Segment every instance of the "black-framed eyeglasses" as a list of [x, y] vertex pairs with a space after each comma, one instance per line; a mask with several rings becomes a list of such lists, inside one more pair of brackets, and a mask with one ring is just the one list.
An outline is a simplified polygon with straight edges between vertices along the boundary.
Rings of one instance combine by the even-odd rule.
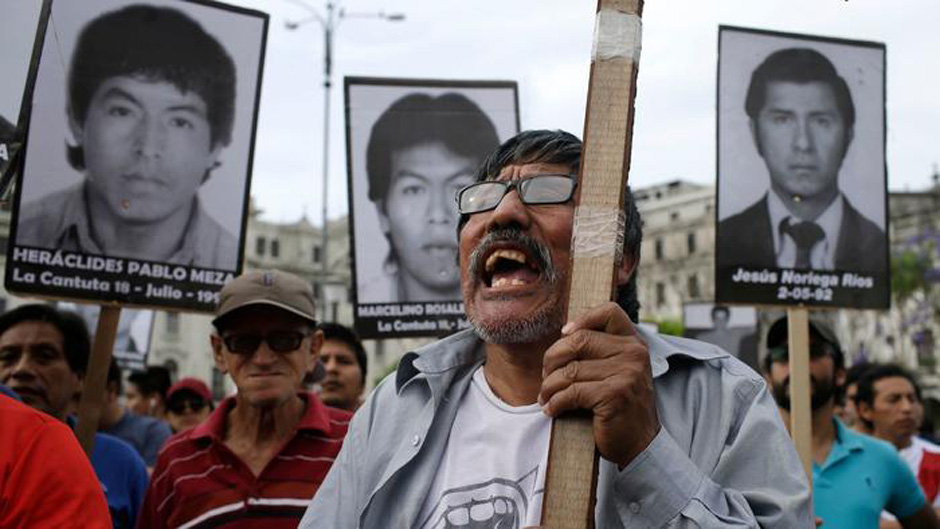
[[245, 355], [253, 354], [258, 348], [262, 341], [266, 342], [269, 348], [276, 353], [287, 353], [297, 349], [301, 344], [304, 338], [308, 336], [310, 332], [292, 331], [272, 331], [264, 335], [257, 333], [235, 333], [224, 336], [222, 340], [229, 351], [236, 354]]
[[167, 404], [167, 409], [176, 414], [182, 414], [187, 408], [193, 412], [199, 413], [209, 404], [202, 397], [196, 396], [187, 397], [172, 399]]
[[496, 208], [506, 194], [515, 188], [522, 203], [528, 205], [543, 205], [564, 203], [571, 199], [577, 184], [574, 175], [556, 174], [540, 174], [525, 178], [507, 181], [498, 181], [492, 180], [479, 182], [466, 186], [458, 192], [456, 198], [459, 214], [472, 214], [491, 210]]

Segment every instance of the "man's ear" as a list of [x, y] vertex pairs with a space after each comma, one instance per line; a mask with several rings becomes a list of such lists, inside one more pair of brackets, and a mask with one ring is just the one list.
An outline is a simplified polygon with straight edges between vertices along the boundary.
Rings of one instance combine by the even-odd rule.
[[617, 270], [617, 285], [620, 286], [627, 284], [629, 282], [635, 271], [637, 263], [635, 258], [631, 254], [624, 253]]
[[847, 153], [854, 138], [854, 126], [846, 128], [845, 137], [844, 148], [842, 156], [843, 161]]
[[324, 340], [324, 336], [322, 330], [317, 329], [316, 331], [311, 334], [310, 345], [311, 365], [315, 365], [318, 360]]
[[390, 233], [390, 223], [383, 202], [376, 201], [376, 206], [381, 232], [388, 237]]
[[210, 178], [213, 171], [222, 165], [219, 159], [223, 146], [219, 144], [210, 147], [210, 150], [208, 158], [208, 164], [202, 178], [201, 185], [205, 184]]
[[863, 401], [859, 401], [856, 405], [856, 409], [857, 413], [861, 418], [870, 423], [873, 423], [872, 419], [873, 411], [871, 407], [868, 403]]
[[68, 109], [68, 121], [69, 129], [71, 133], [73, 138], [78, 146], [84, 145], [84, 132], [83, 127], [76, 119], [71, 109]]
[[213, 352], [214, 363], [218, 371], [224, 374], [228, 373], [228, 371], [222, 349], [223, 345], [221, 337], [214, 333], [210, 335], [210, 341]]
[[763, 157], [762, 148], [760, 139], [759, 135], [758, 126], [754, 118], [749, 118], [749, 129], [757, 151], [760, 156]]
[[835, 377], [836, 387], [844, 387], [846, 378], [846, 369], [837, 369]]

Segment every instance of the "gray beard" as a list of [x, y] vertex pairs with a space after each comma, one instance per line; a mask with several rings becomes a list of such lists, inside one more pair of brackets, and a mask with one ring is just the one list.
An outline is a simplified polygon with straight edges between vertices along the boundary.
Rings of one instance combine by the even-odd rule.
[[564, 321], [560, 303], [556, 302], [526, 316], [495, 321], [481, 321], [469, 314], [469, 320], [478, 336], [487, 343], [504, 344], [534, 343], [545, 339], [558, 332]]
[[[472, 309], [467, 311], [468, 318], [478, 336], [487, 343], [506, 344], [532, 343], [543, 340], [558, 332], [564, 323], [563, 304], [558, 299], [533, 313], [512, 318], [504, 318], [494, 321], [482, 321], [476, 318]], [[514, 228], [505, 228], [488, 233], [471, 254], [469, 261], [469, 277], [478, 278], [484, 265], [483, 257], [491, 246], [501, 241], [512, 241], [525, 246], [536, 260], [544, 280], [552, 289], [563, 283], [564, 275], [554, 268], [549, 249], [531, 237]]]

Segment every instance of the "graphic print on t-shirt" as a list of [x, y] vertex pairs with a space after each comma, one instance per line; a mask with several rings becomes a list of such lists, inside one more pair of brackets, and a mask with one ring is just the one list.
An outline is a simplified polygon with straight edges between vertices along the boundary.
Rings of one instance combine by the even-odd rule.
[[517, 481], [501, 478], [495, 478], [483, 483], [469, 485], [444, 491], [429, 516], [420, 527], [426, 529], [520, 529], [530, 503], [535, 495], [542, 495], [542, 490], [534, 490], [538, 483], [538, 466], [534, 468]]

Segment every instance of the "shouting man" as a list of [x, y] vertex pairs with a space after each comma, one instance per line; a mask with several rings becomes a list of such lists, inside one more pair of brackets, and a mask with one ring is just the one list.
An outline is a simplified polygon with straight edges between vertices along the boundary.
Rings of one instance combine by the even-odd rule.
[[641, 223], [632, 198], [627, 194], [624, 256], [618, 272], [618, 303], [604, 303], [565, 325], [565, 300], [574, 210], [572, 202], [581, 156], [581, 141], [562, 131], [527, 131], [507, 141], [484, 161], [471, 184], [458, 193], [459, 259], [463, 297], [472, 328], [403, 356], [396, 374], [385, 379], [355, 415], [346, 444], [300, 525], [308, 529], [327, 519], [333, 528], [436, 527], [525, 527], [539, 524], [552, 416], [578, 409], [593, 411], [594, 438], [602, 458], [598, 480], [596, 527], [678, 526], [723, 527], [809, 527], [812, 523], [806, 478], [762, 378], [731, 356], [708, 344], [638, 330], [635, 270], [639, 260]]

